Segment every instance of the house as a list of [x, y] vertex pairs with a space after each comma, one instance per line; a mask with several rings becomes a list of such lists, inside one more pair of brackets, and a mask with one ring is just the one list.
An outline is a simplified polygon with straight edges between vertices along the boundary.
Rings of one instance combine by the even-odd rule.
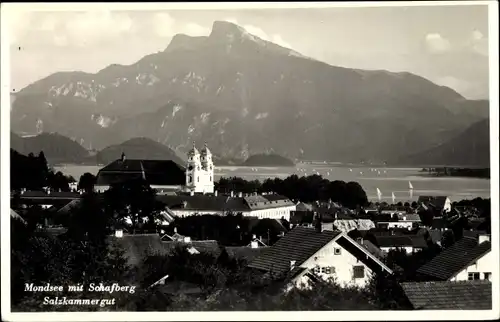
[[196, 194], [192, 193], [188, 194], [166, 195], [158, 195], [156, 199], [165, 204], [171, 212], [177, 217], [182, 217], [207, 214], [214, 215], [226, 215], [230, 213], [236, 214], [240, 213], [244, 216], [249, 217], [255, 217], [261, 219], [283, 219], [290, 220], [290, 213], [295, 210], [296, 205], [286, 197], [275, 194], [264, 194], [260, 195], [256, 194], [248, 195], [244, 195], [241, 193], [236, 196], [234, 194], [228, 195], [220, 195], [216, 192], [213, 194]]
[[479, 281], [476, 280], [472, 281], [453, 281], [412, 282], [400, 283], [405, 295], [415, 310], [491, 310], [492, 306], [492, 282], [481, 280]]
[[299, 226], [294, 228], [261, 255], [253, 260], [247, 267], [262, 271], [277, 279], [287, 279], [290, 285], [294, 285], [298, 287], [309, 287], [318, 277], [327, 280], [332, 277], [342, 286], [353, 285], [362, 287], [366, 285], [374, 272], [385, 271], [392, 274], [392, 271], [377, 258], [345, 233], [338, 231], [323, 231], [319, 228], [308, 228]]
[[429, 280], [454, 281], [481, 280], [491, 280], [492, 276], [492, 267], [498, 264], [493, 257], [491, 250], [491, 244], [489, 235], [481, 235], [477, 238], [467, 237], [463, 237], [448, 248], [444, 250], [430, 261], [418, 269], [417, 273]]
[[451, 200], [446, 196], [419, 196], [418, 200], [417, 202], [419, 206], [426, 210], [429, 209], [433, 209], [440, 213], [448, 212], [451, 211], [452, 203], [451, 205]]
[[409, 254], [420, 251], [427, 248], [427, 243], [424, 236], [420, 235], [395, 235], [393, 236], [374, 236], [375, 240], [375, 244], [379, 247], [381, 251], [387, 253], [392, 250], [396, 250], [400, 249], [404, 250]]

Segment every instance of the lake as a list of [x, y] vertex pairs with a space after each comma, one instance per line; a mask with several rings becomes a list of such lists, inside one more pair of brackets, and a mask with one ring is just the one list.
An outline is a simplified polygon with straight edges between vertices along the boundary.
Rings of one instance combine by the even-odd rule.
[[[453, 177], [430, 177], [422, 176], [419, 168], [392, 168], [387, 167], [373, 168], [361, 166], [334, 164], [299, 164], [295, 167], [254, 167], [220, 166], [215, 169], [215, 178], [236, 176], [248, 180], [272, 178], [278, 177], [283, 179], [292, 174], [296, 174], [300, 176], [318, 174], [329, 180], [356, 181], [364, 188], [370, 200], [377, 200], [377, 187], [382, 193], [382, 200], [391, 202], [393, 191], [396, 197], [396, 202], [415, 200], [421, 195], [446, 195], [453, 201], [478, 197], [490, 198], [490, 179], [484, 179]], [[77, 181], [83, 173], [88, 172], [96, 175], [101, 167], [97, 166], [71, 165], [55, 166], [55, 170], [74, 177]], [[409, 190], [409, 181], [413, 186], [413, 198], [410, 199]]]

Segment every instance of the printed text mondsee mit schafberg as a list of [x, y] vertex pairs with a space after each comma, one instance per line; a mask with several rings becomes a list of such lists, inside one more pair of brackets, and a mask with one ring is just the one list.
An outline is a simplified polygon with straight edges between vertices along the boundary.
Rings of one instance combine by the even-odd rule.
[[[97, 285], [94, 282], [89, 285], [88, 291], [93, 292], [106, 292], [110, 293], [117, 292], [127, 292], [131, 294], [135, 294], [135, 286], [120, 286], [117, 282], [110, 285], [104, 285], [102, 282]], [[55, 286], [48, 283], [43, 286], [37, 286], [32, 283], [31, 284], [25, 283], [25, 291], [34, 292], [52, 292], [63, 291], [63, 286]], [[76, 285], [68, 285], [68, 291], [77, 291], [75, 292], [83, 291], [83, 285], [80, 284]]]

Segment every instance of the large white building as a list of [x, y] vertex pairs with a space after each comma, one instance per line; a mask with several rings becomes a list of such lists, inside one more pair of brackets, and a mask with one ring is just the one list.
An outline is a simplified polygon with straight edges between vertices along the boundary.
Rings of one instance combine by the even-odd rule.
[[185, 186], [187, 191], [192, 191], [196, 193], [214, 193], [214, 167], [211, 153], [206, 143], [205, 144], [204, 148], [199, 152], [194, 144], [192, 149], [188, 153], [188, 158], [186, 170], [186, 181]]
[[159, 160], [127, 159], [124, 153], [120, 159], [114, 161], [103, 168], [99, 171], [94, 189], [96, 192], [105, 192], [111, 185], [141, 178], [145, 180], [160, 194], [172, 192], [214, 193], [214, 166], [211, 153], [206, 143], [200, 154], [193, 143], [193, 147], [188, 153], [188, 159], [186, 167], [182, 166], [171, 160]]
[[287, 197], [275, 194], [245, 194], [240, 193], [236, 195], [232, 193], [228, 195], [217, 194], [217, 190], [214, 194], [195, 194], [194, 192], [174, 195], [160, 195], [156, 198], [165, 204], [172, 213], [177, 217], [185, 217], [195, 215], [226, 215], [230, 213], [236, 214], [240, 213], [246, 217], [254, 217], [260, 219], [285, 219], [289, 221], [291, 212], [296, 210], [296, 205], [290, 200]]

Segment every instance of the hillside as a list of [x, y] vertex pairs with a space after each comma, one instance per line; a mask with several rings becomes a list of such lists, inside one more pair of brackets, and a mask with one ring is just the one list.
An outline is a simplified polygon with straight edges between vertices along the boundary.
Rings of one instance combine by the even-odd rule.
[[245, 166], [258, 166], [281, 167], [292, 167], [296, 164], [291, 160], [285, 157], [279, 155], [273, 154], [259, 154], [251, 156], [240, 165]]
[[48, 162], [52, 164], [57, 163], [81, 163], [89, 154], [87, 150], [78, 143], [65, 136], [55, 133], [42, 133], [38, 135], [23, 138], [11, 132], [11, 140], [10, 138], [11, 149], [13, 149], [21, 154], [27, 155], [30, 153], [37, 155], [42, 151], [43, 151]]
[[436, 166], [458, 166], [465, 167], [469, 166], [476, 167], [490, 167], [490, 149], [489, 126], [489, 120], [483, 120], [474, 124], [461, 133], [457, 136], [446, 142], [430, 149], [418, 153], [412, 154], [395, 161], [394, 163], [410, 165], [427, 166], [431, 165]]
[[93, 158], [100, 164], [107, 164], [120, 158], [123, 152], [127, 158], [132, 159], [167, 160], [172, 160], [181, 165], [185, 163], [172, 149], [162, 144], [146, 138], [134, 138], [117, 145], [112, 145], [98, 152]]
[[149, 55], [130, 66], [112, 65], [94, 74], [78, 72], [56, 73], [32, 84], [17, 93], [12, 109], [11, 126], [17, 132], [54, 131], [83, 140], [85, 146], [101, 149], [135, 137], [144, 137], [169, 145], [173, 150], [187, 152], [192, 141], [207, 141], [213, 153], [224, 159], [245, 159], [250, 155], [271, 151], [294, 158], [351, 162], [388, 160], [434, 147], [447, 141], [472, 124], [488, 116], [488, 101], [469, 101], [451, 89], [437, 85], [421, 77], [408, 73], [393, 73], [385, 71], [369, 71], [338, 67], [305, 57], [294, 51], [263, 40], [228, 22], [215, 21], [209, 37], [175, 36], [164, 51]]

